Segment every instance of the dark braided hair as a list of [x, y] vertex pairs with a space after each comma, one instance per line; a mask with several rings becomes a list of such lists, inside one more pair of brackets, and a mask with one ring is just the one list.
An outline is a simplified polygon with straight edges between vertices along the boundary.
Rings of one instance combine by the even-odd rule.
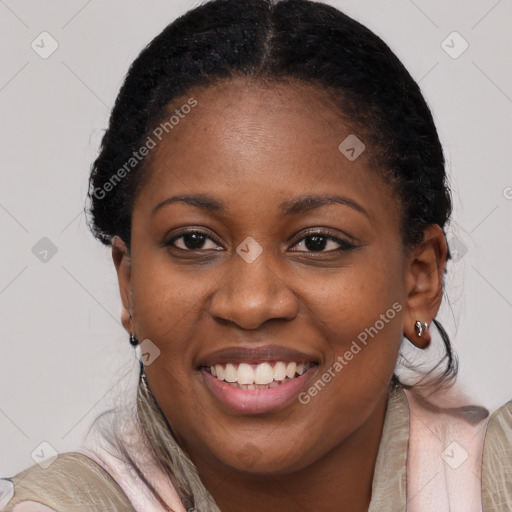
[[446, 183], [443, 152], [430, 111], [417, 85], [399, 60], [382, 40], [362, 25], [330, 6], [303, 0], [284, 0], [275, 4], [269, 0], [215, 0], [190, 11], [170, 25], [145, 48], [131, 66], [112, 110], [109, 127], [102, 140], [101, 151], [92, 168], [89, 195], [91, 200], [92, 232], [102, 242], [108, 246], [116, 233], [130, 246], [131, 213], [135, 192], [143, 177], [144, 161], [136, 167], [103, 197], [94, 195], [141, 146], [153, 129], [168, 113], [168, 105], [195, 85], [211, 85], [220, 79], [247, 75], [265, 80], [283, 80], [293, 78], [326, 90], [349, 120], [360, 127], [374, 147], [374, 154], [380, 149], [377, 161], [397, 186], [402, 210], [402, 231], [406, 245], [420, 243], [425, 226], [432, 224], [444, 226], [451, 213], [450, 193]]
[[[388, 46], [370, 30], [333, 7], [315, 1], [303, 0], [211, 0], [189, 11], [169, 25], [145, 47], [129, 69], [112, 111], [108, 128], [102, 139], [101, 150], [91, 169], [88, 197], [90, 203], [88, 224], [95, 237], [107, 246], [117, 234], [131, 250], [131, 216], [136, 196], [149, 173], [151, 155], [138, 159], [134, 158], [160, 123], [184, 102], [191, 87], [210, 86], [239, 76], [263, 83], [300, 81], [325, 92], [337, 107], [341, 116], [350, 123], [371, 147], [372, 167], [381, 179], [393, 186], [399, 208], [404, 249], [420, 244], [426, 227], [435, 223], [444, 229], [451, 215], [452, 206], [443, 153], [431, 113], [417, 84]], [[155, 450], [155, 456], [171, 475], [177, 475], [175, 483], [184, 504], [206, 503], [201, 510], [218, 510], [198, 480], [193, 481], [193, 464], [177, 451], [166, 455], [163, 440], [168, 424], [146, 387], [140, 384], [138, 392], [138, 414]], [[434, 321], [446, 348], [445, 367], [438, 381], [456, 379], [457, 360], [446, 332], [438, 321]], [[393, 375], [391, 386], [399, 383], [398, 377]], [[158, 426], [160, 433], [150, 434]], [[168, 445], [174, 443], [171, 435]]]

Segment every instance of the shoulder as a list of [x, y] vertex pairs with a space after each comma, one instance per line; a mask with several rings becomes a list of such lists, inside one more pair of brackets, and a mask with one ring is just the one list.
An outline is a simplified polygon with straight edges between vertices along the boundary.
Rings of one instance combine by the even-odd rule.
[[493, 511], [512, 510], [512, 399], [491, 414], [488, 422], [484, 441], [482, 465], [482, 493], [484, 502], [486, 506], [485, 510]]
[[479, 479], [475, 477], [480, 471], [484, 432], [489, 414], [487, 409], [466, 396], [460, 386], [451, 385], [443, 387], [405, 390], [410, 409], [410, 430], [407, 465], [407, 490], [412, 502], [408, 508], [412, 510], [463, 510], [467, 512], [481, 510], [481, 487]]
[[33, 465], [10, 478], [0, 479], [0, 512], [97, 512], [111, 510], [131, 512], [135, 510], [124, 493], [112, 477], [100, 466], [90, 458], [83, 454], [76, 452], [68, 452], [59, 455], [50, 465], [45, 468], [37, 464]]

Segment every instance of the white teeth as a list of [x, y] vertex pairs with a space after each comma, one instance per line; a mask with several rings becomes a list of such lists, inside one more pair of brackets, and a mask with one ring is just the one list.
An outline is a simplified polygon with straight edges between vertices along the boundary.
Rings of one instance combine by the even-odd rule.
[[221, 380], [224, 380], [225, 376], [225, 371], [222, 365], [218, 364], [216, 366], [215, 364], [216, 375], [217, 373], [217, 378]]
[[245, 363], [241, 363], [238, 367], [237, 380], [239, 384], [253, 384], [255, 380], [255, 372], [249, 364]]
[[296, 372], [297, 365], [295, 362], [291, 362], [287, 364], [286, 369], [286, 374], [289, 379], [293, 378]]
[[261, 385], [266, 384], [270, 384], [273, 380], [274, 376], [272, 366], [268, 363], [263, 363], [258, 365], [255, 371], [255, 383]]
[[274, 373], [274, 380], [278, 381], [282, 381], [283, 380], [287, 377], [286, 370], [286, 366], [284, 362], [278, 361], [275, 365], [273, 369]]
[[225, 374], [224, 376], [224, 380], [228, 382], [237, 382], [238, 378], [237, 371], [234, 365], [230, 363], [229, 362], [226, 366]]
[[292, 379], [297, 376], [303, 375], [310, 368], [311, 364], [277, 361], [273, 367], [271, 363], [265, 362], [255, 365], [244, 363], [237, 364], [229, 363], [225, 365], [217, 364], [210, 367], [210, 372], [213, 376], [230, 383], [236, 383], [246, 389], [266, 389], [270, 387], [275, 387], [286, 379]]

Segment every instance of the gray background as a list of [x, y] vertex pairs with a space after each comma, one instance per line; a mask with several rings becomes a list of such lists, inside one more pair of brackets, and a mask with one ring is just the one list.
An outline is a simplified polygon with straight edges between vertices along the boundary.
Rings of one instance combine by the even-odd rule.
[[[142, 48], [177, 16], [199, 2], [188, 1], [82, 0], [56, 1], [0, 0], [1, 63], [0, 68], [1, 149], [0, 227], [0, 309], [2, 329], [0, 383], [0, 476], [9, 476], [34, 463], [30, 455], [51, 445], [59, 453], [77, 448], [92, 420], [118, 397], [132, 396], [139, 366], [120, 321], [120, 301], [110, 250], [95, 241], [86, 228], [82, 210], [86, 195], [88, 173], [116, 95], [129, 66]], [[454, 215], [448, 238], [458, 261], [450, 263], [445, 290], [452, 306], [444, 304], [439, 317], [452, 337], [461, 362], [460, 381], [475, 399], [492, 410], [512, 398], [512, 339], [511, 238], [512, 178], [509, 168], [512, 136], [511, 37], [512, 2], [508, 0], [450, 1], [395, 0], [329, 1], [379, 34], [394, 50], [419, 83], [433, 111], [446, 154], [453, 191]], [[58, 42], [58, 49], [45, 60], [30, 46], [34, 40], [40, 51], [51, 49], [51, 39], [38, 37], [45, 30]], [[465, 42], [451, 33], [456, 30], [470, 46], [459, 56]]]

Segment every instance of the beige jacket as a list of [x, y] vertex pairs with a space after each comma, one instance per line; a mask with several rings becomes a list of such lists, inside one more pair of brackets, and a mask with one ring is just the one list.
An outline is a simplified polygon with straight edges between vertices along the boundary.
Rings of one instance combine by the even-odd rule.
[[[461, 407], [448, 414], [421, 402], [409, 391], [399, 387], [390, 390], [383, 431], [375, 468], [369, 512], [512, 512], [512, 400], [498, 409], [489, 417], [481, 417], [478, 407]], [[106, 511], [161, 512], [166, 510], [152, 498], [143, 483], [116, 457], [102, 448], [98, 440], [91, 440], [76, 452], [63, 453], [46, 469], [34, 465], [10, 478], [0, 479], [0, 512], [102, 512]], [[152, 483], [165, 498], [171, 510], [178, 512], [187, 512], [168, 478], [154, 467]]]

